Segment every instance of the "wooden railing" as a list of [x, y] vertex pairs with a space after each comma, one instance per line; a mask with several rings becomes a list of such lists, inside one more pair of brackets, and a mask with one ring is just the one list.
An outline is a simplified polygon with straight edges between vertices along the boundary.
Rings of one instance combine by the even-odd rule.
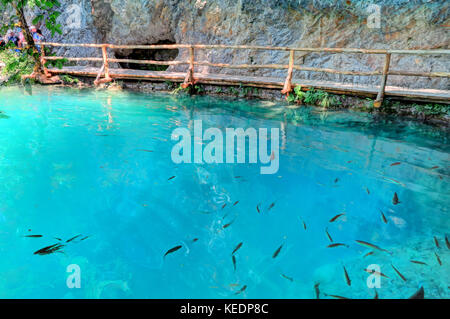
[[[185, 88], [195, 83], [194, 72], [196, 66], [206, 66], [222, 68], [245, 69], [287, 69], [287, 74], [282, 92], [284, 94], [288, 94], [293, 90], [292, 79], [294, 70], [346, 75], [363, 76], [380, 76], [380, 87], [374, 105], [379, 108], [383, 100], [387, 81], [389, 75], [404, 76], [435, 77], [441, 77], [450, 78], [450, 72], [425, 72], [394, 70], [390, 69], [391, 56], [396, 54], [403, 55], [416, 55], [420, 56], [443, 55], [450, 55], [450, 50], [392, 50], [370, 49], [344, 48], [298, 48], [240, 45], [201, 45], [203, 44], [133, 45], [95, 44], [74, 44], [52, 43], [41, 43], [42, 46], [63, 47], [73, 47], [96, 48], [101, 49], [102, 54], [102, 58], [94, 57], [69, 57], [51, 56], [43, 57], [44, 60], [56, 60], [65, 59], [68, 61], [81, 61], [100, 62], [103, 64], [95, 82], [97, 84], [108, 82], [112, 80], [109, 70], [109, 63], [127, 63], [157, 65], [188, 65], [188, 69], [183, 84]], [[312, 53], [327, 53], [372, 54], [385, 56], [384, 63], [381, 70], [368, 72], [356, 71], [339, 70], [324, 68], [309, 67], [300, 65], [295, 65], [295, 52]], [[289, 59], [288, 64], [235, 64], [215, 63], [200, 61], [195, 61], [195, 50], [216, 50], [219, 49], [288, 51], [289, 53]], [[146, 49], [150, 50], [173, 49], [187, 49], [189, 53], [189, 59], [185, 61], [166, 61], [123, 59], [108, 58], [107, 49]], [[100, 79], [102, 72], [104, 72], [104, 78]]]

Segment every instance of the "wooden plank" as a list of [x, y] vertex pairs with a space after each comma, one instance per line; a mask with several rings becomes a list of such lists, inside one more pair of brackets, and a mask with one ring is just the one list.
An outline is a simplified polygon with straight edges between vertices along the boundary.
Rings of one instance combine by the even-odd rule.
[[[255, 87], [271, 89], [282, 89], [284, 85], [284, 80], [280, 78], [230, 75], [224, 74], [194, 73], [195, 78], [198, 83], [217, 85], [230, 85], [237, 86], [241, 85]], [[379, 87], [375, 87], [366, 85], [356, 85], [349, 83], [342, 83], [327, 81], [318, 81], [302, 79], [292, 79], [292, 85], [301, 85], [303, 90], [308, 90], [312, 88], [319, 89], [336, 94], [341, 94], [363, 96], [375, 98], [379, 91]], [[436, 102], [450, 104], [450, 90], [420, 89], [409, 89], [391, 86], [385, 86], [385, 96], [406, 99], [415, 101]], [[153, 71], [122, 69], [110, 69], [110, 78], [117, 79], [143, 80], [152, 81], [162, 81], [183, 82], [187, 73], [179, 72]], [[79, 67], [65, 67], [62, 69], [48, 69], [55, 74], [68, 74], [81, 76], [96, 77], [99, 69], [91, 67]]]

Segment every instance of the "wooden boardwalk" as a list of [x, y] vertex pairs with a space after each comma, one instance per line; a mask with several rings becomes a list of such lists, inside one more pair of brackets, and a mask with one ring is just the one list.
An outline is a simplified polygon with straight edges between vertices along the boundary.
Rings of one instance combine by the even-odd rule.
[[[243, 76], [224, 74], [198, 73], [194, 73], [194, 77], [197, 82], [201, 84], [224, 85], [241, 85], [261, 88], [278, 89], [283, 89], [286, 80], [282, 78], [265, 77]], [[358, 85], [326, 81], [319, 81], [299, 79], [293, 78], [292, 85], [301, 85], [303, 89], [307, 90], [312, 88], [319, 89], [332, 93], [363, 96], [371, 98], [375, 98], [380, 90], [380, 86]], [[450, 104], [450, 90], [424, 89], [409, 89], [392, 86], [385, 86], [385, 96], [415, 101], [443, 103]], [[161, 82], [168, 81], [181, 83], [185, 80], [186, 72], [148, 71], [143, 70], [123, 69], [109, 68], [109, 75], [112, 79], [157, 81]], [[91, 77], [97, 77], [99, 72], [99, 68], [78, 66], [73, 66], [60, 69], [51, 68], [49, 71], [55, 74], [64, 74]]]

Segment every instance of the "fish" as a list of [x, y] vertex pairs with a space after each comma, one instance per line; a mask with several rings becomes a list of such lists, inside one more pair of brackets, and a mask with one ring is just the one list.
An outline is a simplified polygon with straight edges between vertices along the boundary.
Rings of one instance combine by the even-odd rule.
[[304, 229], [305, 230], [307, 230], [307, 227], [305, 222], [303, 221], [302, 221]]
[[374, 251], [372, 251], [367, 253], [362, 257], [364, 258], [370, 255], [374, 254]]
[[334, 183], [337, 183], [339, 180], [339, 178], [336, 178], [334, 181]]
[[81, 239], [79, 240], [82, 241], [83, 241], [89, 238], [91, 236], [86, 236]]
[[234, 270], [235, 272], [236, 270], [236, 260], [235, 255], [232, 255], [232, 259]]
[[223, 226], [222, 228], [225, 229], [227, 228], [234, 223], [234, 220], [224, 225]]
[[391, 266], [395, 271], [401, 278], [402, 280], [406, 282], [408, 280], [394, 267], [391, 263]]
[[246, 290], [247, 286], [248, 285], [244, 285], [240, 290], [235, 293], [235, 295], [239, 294]]
[[194, 242], [198, 241], [198, 238], [195, 238], [191, 241]]
[[283, 274], [281, 274], [282, 277], [292, 282], [294, 281], [293, 278], [287, 276]]
[[434, 166], [429, 169], [431, 170], [436, 169], [440, 167], [438, 166]]
[[394, 205], [396, 205], [400, 203], [398, 196], [396, 192], [394, 192], [394, 195], [392, 201]]
[[440, 266], [442, 266], [442, 263], [440, 259], [438, 254], [435, 252], [435, 255]]
[[364, 269], [364, 271], [369, 272], [367, 273], [373, 274], [387, 278], [390, 278], [384, 274], [380, 272], [378, 272], [374, 270]]
[[345, 213], [340, 213], [342, 214], [339, 214], [330, 219], [329, 222], [334, 222], [335, 221], [341, 216], [345, 215]]
[[242, 178], [242, 176], [235, 176], [234, 178], [239, 179], [237, 178]]
[[243, 244], [243, 242], [240, 242], [235, 248], [232, 253], [233, 256], [242, 246]]
[[138, 149], [135, 151], [149, 152], [150, 152], [150, 153], [154, 151], [152, 150], [142, 149]]
[[66, 239], [66, 243], [70, 242], [79, 237], [83, 235], [80, 234], [78, 235], [77, 235], [67, 240]]
[[382, 251], [389, 253], [390, 253], [389, 251], [382, 248], [376, 245], [363, 241], [359, 240], [354, 240], [358, 243], [364, 246], [366, 246]]
[[351, 286], [351, 281], [344, 265], [343, 268], [347, 284], [349, 285], [347, 286]]
[[367, 187], [366, 189], [366, 193], [367, 191], [368, 195], [370, 195], [370, 191]]
[[274, 253], [272, 257], [272, 258], [276, 258], [279, 254], [284, 244], [282, 244]]
[[391, 166], [396, 166], [401, 164], [401, 162], [396, 162], [394, 163], [393, 163], [389, 166], [393, 167]]
[[437, 248], [441, 248], [440, 247], [439, 243], [436, 237], [434, 237], [434, 241]]
[[320, 283], [316, 283], [314, 286], [316, 297], [316, 299], [320, 299], [320, 291], [319, 287]]
[[427, 265], [425, 262], [413, 260], [410, 260], [410, 262], [422, 265]]
[[351, 299], [349, 298], [337, 295], [334, 295], [323, 293], [327, 296], [332, 297], [338, 299]]
[[274, 207], [275, 206], [275, 202], [271, 203], [269, 207], [268, 206], [268, 211]]
[[168, 182], [169, 181], [175, 178], [177, 176], [170, 176], [172, 177], [168, 178]]
[[222, 205], [222, 209], [223, 209], [228, 205], [226, 203]]
[[168, 250], [164, 255], [165, 258], [167, 255], [172, 253], [180, 249], [181, 248], [183, 247], [181, 245], [177, 245], [179, 246], [176, 246]]
[[44, 236], [42, 235], [26, 235], [23, 237], [32, 238], [40, 238]]
[[233, 205], [234, 206], [236, 206], [239, 202], [240, 201], [236, 201]]
[[55, 237], [56, 240], [61, 241], [62, 241], [62, 239], [57, 237]]
[[450, 249], [450, 242], [447, 237], [448, 236], [445, 236], [445, 240], [447, 248]]
[[49, 246], [48, 246], [38, 250], [39, 251], [34, 252], [35, 255], [47, 255], [58, 251], [66, 245], [60, 244], [54, 244]]
[[260, 213], [260, 207], [259, 209], [260, 204], [260, 202], [256, 207], [257, 212]]
[[422, 287], [420, 287], [419, 290], [410, 297], [407, 299], [424, 299], [424, 288]]
[[380, 210], [380, 211], [382, 218], [385, 224], [386, 223], [387, 225], [388, 221], [383, 213], [381, 209]]
[[326, 233], [331, 243], [332, 241], [333, 243], [333, 240], [328, 231], [328, 228], [326, 228]]
[[348, 248], [349, 246], [345, 244], [341, 243], [335, 243], [328, 245], [327, 248], [332, 248], [342, 246], [344, 246]]

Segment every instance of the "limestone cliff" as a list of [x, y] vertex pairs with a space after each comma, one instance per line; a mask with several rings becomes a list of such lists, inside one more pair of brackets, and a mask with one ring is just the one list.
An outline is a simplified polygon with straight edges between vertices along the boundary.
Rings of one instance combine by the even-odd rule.
[[[57, 35], [51, 40], [63, 42], [82, 43], [102, 42], [124, 44], [185, 43], [220, 44], [242, 44], [303, 47], [338, 47], [383, 49], [387, 48], [404, 49], [428, 49], [449, 48], [449, 2], [445, 0], [384, 0], [354, 1], [346, 0], [186, 0], [61, 0], [64, 14], [59, 18], [64, 27], [63, 35]], [[369, 71], [381, 67], [382, 56], [364, 56], [356, 54], [308, 54], [304, 56], [298, 52], [296, 62], [309, 66]], [[265, 51], [242, 51], [218, 50], [207, 54], [201, 51], [197, 52], [197, 58], [213, 62], [240, 63], [288, 63], [287, 52]], [[431, 71], [450, 71], [450, 62], [447, 56], [437, 56], [432, 60], [414, 56], [396, 56], [392, 58], [392, 69]], [[390, 76], [389, 84], [413, 87], [430, 87], [449, 89], [448, 79], [410, 78]], [[358, 83], [379, 83], [379, 78], [344, 76], [305, 72], [296, 72], [293, 77], [302, 78], [336, 80]], [[185, 59], [186, 51], [158, 52], [155, 58]], [[62, 49], [64, 54], [81, 56], [99, 54], [98, 50]], [[255, 70], [253, 74], [285, 76], [285, 71]], [[81, 24], [71, 23], [74, 16], [73, 4], [77, 6], [81, 17]], [[119, 57], [133, 56], [134, 52], [129, 50], [113, 52]], [[203, 69], [200, 71], [237, 73], [242, 71], [225, 69], [219, 70]]]

